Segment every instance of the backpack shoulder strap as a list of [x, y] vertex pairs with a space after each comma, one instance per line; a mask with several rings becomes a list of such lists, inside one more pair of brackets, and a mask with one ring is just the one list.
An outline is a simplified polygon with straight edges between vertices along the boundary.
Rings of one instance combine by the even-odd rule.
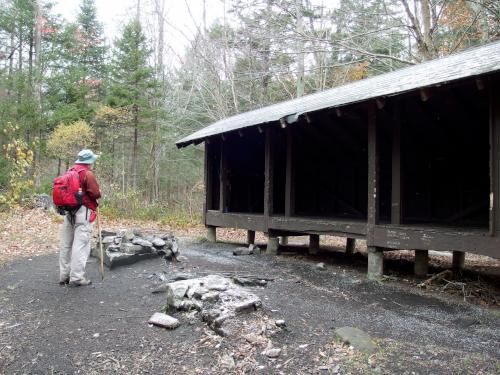
[[[80, 185], [81, 187], [84, 181], [85, 181], [87, 169], [83, 167], [73, 166], [75, 167], [70, 168], [70, 170], [75, 171], [78, 175]], [[83, 174], [83, 178], [82, 176], [82, 172], [84, 172]]]

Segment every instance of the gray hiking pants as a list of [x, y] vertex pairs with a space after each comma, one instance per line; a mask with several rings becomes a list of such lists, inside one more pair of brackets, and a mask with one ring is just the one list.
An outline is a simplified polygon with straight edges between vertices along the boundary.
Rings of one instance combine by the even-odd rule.
[[84, 280], [85, 269], [86, 263], [90, 253], [90, 242], [93, 224], [89, 222], [90, 215], [92, 211], [83, 206], [74, 214], [74, 223], [70, 219], [70, 215], [66, 214], [61, 230], [60, 255], [59, 261], [60, 265], [60, 281], [64, 281], [69, 277], [71, 282]]

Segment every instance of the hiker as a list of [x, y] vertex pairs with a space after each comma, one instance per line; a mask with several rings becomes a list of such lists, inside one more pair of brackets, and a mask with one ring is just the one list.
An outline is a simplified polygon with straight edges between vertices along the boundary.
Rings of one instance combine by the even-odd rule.
[[85, 277], [85, 268], [88, 257], [90, 253], [90, 240], [92, 232], [93, 223], [96, 217], [97, 201], [101, 196], [99, 186], [94, 175], [90, 170], [97, 157], [91, 150], [85, 149], [80, 151], [74, 165], [67, 173], [72, 170], [77, 172], [81, 189], [79, 191], [83, 196], [78, 205], [66, 210], [64, 221], [61, 232], [60, 265], [60, 285], [81, 286], [90, 285], [91, 281]]

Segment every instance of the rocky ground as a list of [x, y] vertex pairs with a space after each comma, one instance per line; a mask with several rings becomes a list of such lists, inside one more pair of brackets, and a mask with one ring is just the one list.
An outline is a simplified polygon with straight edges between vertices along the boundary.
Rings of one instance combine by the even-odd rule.
[[[277, 257], [263, 255], [233, 256], [236, 245], [208, 243], [190, 238], [181, 238], [181, 261], [166, 263], [158, 257], [108, 271], [104, 280], [100, 280], [96, 260], [91, 258], [87, 267], [89, 275], [95, 282], [91, 287], [70, 288], [57, 285], [57, 255], [51, 254], [9, 262], [1, 268], [0, 279], [0, 373], [10, 374], [55, 373], [101, 374], [106, 373], [141, 374], [152, 373], [214, 374], [227, 373], [270, 374], [495, 374], [500, 371], [500, 316], [498, 308], [486, 308], [465, 303], [461, 299], [417, 289], [404, 282], [389, 278], [383, 283], [367, 282], [361, 258], [343, 259], [342, 254], [327, 254], [306, 258], [294, 251]], [[171, 313], [182, 323], [176, 330], [165, 330], [148, 324], [148, 319], [166, 305], [166, 293], [152, 293], [161, 281], [180, 273], [193, 277], [201, 277], [212, 274], [228, 277], [241, 276], [268, 280], [266, 285], [244, 287], [262, 300], [262, 308], [238, 316], [238, 330], [225, 337], [219, 336], [201, 320], [183, 312]], [[366, 354], [341, 342], [334, 331], [345, 326], [359, 328], [371, 337], [376, 346], [375, 352]], [[279, 353], [276, 357], [266, 352], [270, 340]], [[325, 262], [325, 268], [317, 267], [318, 262]], [[276, 325], [278, 320], [284, 320], [286, 324]]]

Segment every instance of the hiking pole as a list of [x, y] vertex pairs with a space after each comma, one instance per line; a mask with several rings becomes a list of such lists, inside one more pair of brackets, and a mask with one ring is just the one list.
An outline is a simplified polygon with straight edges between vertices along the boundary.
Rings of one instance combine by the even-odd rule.
[[100, 216], [99, 207], [97, 207], [97, 220], [98, 234], [99, 240], [100, 260], [100, 268], [101, 280], [104, 280], [104, 271], [103, 252], [102, 235], [100, 221]]

